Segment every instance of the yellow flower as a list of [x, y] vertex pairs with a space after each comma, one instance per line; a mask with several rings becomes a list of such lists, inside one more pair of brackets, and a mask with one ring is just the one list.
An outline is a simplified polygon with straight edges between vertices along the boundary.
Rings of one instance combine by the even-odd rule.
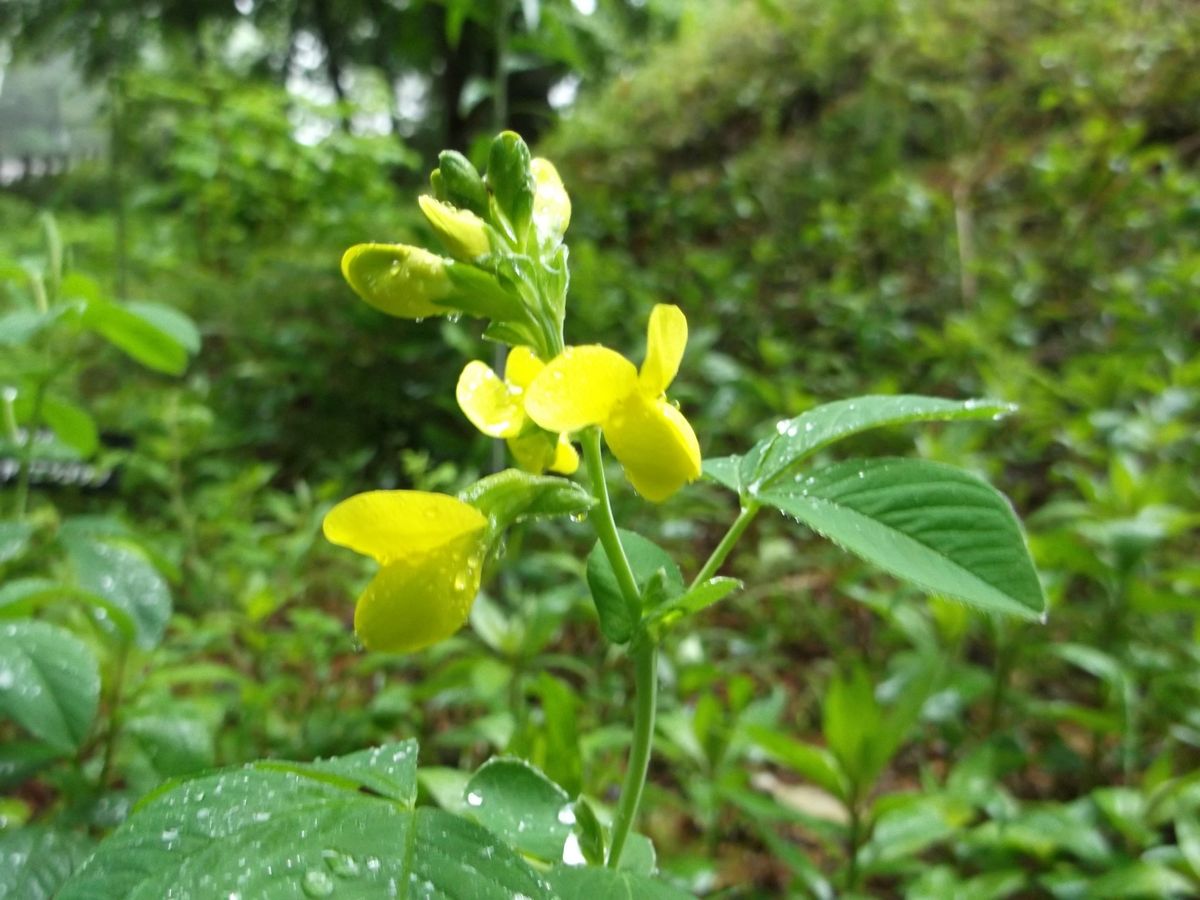
[[427, 195], [418, 198], [418, 204], [428, 220], [441, 237], [452, 254], [461, 259], [471, 261], [491, 251], [486, 223], [471, 211], [457, 208]]
[[355, 629], [366, 649], [397, 652], [415, 651], [450, 637], [465, 623], [480, 585], [487, 520], [477, 509], [450, 496], [418, 491], [397, 490], [364, 492], [340, 502], [326, 516], [322, 527], [328, 541], [374, 558], [382, 567], [358, 599], [354, 618]]
[[535, 228], [542, 243], [549, 246], [556, 246], [561, 240], [569, 224], [571, 213], [570, 201], [556, 168], [547, 160], [535, 157], [530, 164], [530, 170], [535, 182], [535, 190], [532, 216]]
[[539, 474], [547, 469], [569, 475], [577, 469], [579, 461], [577, 453], [565, 435], [556, 436], [539, 428], [526, 416], [523, 398], [528, 386], [545, 366], [529, 347], [517, 346], [508, 353], [504, 381], [484, 362], [472, 361], [463, 370], [457, 383], [456, 400], [469, 420], [483, 433], [492, 437], [505, 438], [510, 449], [521, 468]]
[[687, 342], [687, 321], [677, 306], [656, 304], [649, 319], [646, 357], [639, 372], [632, 363], [611, 349], [598, 345], [568, 348], [537, 374], [525, 393], [525, 412], [543, 429], [568, 434], [592, 425], [599, 425], [612, 452], [623, 466], [630, 482], [644, 498], [659, 503], [701, 474], [701, 455], [695, 433], [680, 411], [665, 399], [665, 391], [676, 375]]
[[454, 289], [447, 270], [448, 260], [417, 247], [395, 244], [359, 244], [348, 249], [343, 256], [341, 266], [344, 277], [357, 294], [370, 305], [394, 316], [417, 319], [454, 312], [451, 308], [437, 304], [451, 296]]

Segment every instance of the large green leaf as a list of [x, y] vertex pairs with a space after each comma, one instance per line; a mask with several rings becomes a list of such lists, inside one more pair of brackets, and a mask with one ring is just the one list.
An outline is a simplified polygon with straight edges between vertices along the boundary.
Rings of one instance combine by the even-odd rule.
[[69, 751], [79, 746], [87, 735], [97, 710], [100, 686], [98, 664], [92, 651], [72, 634], [57, 626], [35, 621], [16, 621], [0, 626], [0, 713], [10, 717], [38, 738], [61, 751]]
[[[607, 638], [614, 643], [622, 643], [631, 639], [636, 622], [622, 595], [616, 576], [599, 541], [587, 558], [586, 576], [599, 616], [601, 629]], [[620, 538], [639, 589], [644, 592], [658, 572], [663, 572], [664, 599], [670, 599], [683, 593], [685, 588], [681, 572], [669, 555], [655, 544], [637, 533], [620, 529]]]
[[585, 898], [589, 900], [689, 900], [691, 895], [664, 883], [633, 872], [599, 867], [574, 867], [559, 865], [550, 870], [547, 876], [558, 895], [563, 898]]
[[135, 639], [138, 645], [147, 649], [155, 646], [161, 639], [172, 609], [172, 601], [168, 586], [157, 570], [132, 542], [118, 538], [95, 537], [79, 532], [73, 532], [63, 539], [76, 572], [80, 587], [83, 591], [96, 597], [99, 604], [119, 611], [122, 617], [132, 622]]
[[106, 301], [88, 303], [82, 321], [86, 327], [96, 332], [136, 361], [153, 370], [174, 375], [181, 374], [187, 366], [188, 356], [187, 347], [155, 322], [128, 308]]
[[944, 421], [968, 419], [996, 419], [1012, 412], [1015, 408], [1010, 404], [985, 400], [956, 401], [916, 395], [869, 395], [821, 405], [794, 418], [777, 421], [775, 434], [759, 442], [742, 457], [726, 457], [705, 461], [704, 471], [709, 478], [735, 490], [756, 494], [777, 485], [804, 459], [820, 449], [839, 440], [870, 429], [922, 421]]
[[923, 460], [886, 458], [846, 461], [788, 481], [759, 495], [760, 501], [779, 508], [851, 552], [928, 591], [948, 595], [987, 611], [1036, 618], [1044, 612], [1045, 600], [1018, 521], [1006, 499], [987, 483], [963, 470]]
[[564, 845], [575, 821], [575, 815], [567, 793], [529, 763], [515, 758], [495, 758], [484, 764], [468, 782], [464, 795], [469, 811], [478, 821], [518, 850], [545, 861], [556, 862], [562, 859]]
[[59, 900], [154, 900], [166, 896], [199, 900], [227, 896], [286, 898], [336, 897], [373, 898], [404, 896], [548, 900], [555, 896], [547, 884], [526, 862], [484, 828], [439, 809], [412, 807], [416, 760], [415, 743], [407, 742], [316, 764], [257, 763], [173, 785], [147, 798], [62, 889]]
[[62, 883], [83, 861], [92, 850], [91, 842], [84, 836], [75, 832], [34, 826], [0, 834], [0, 897], [22, 900], [48, 900], [54, 896]]

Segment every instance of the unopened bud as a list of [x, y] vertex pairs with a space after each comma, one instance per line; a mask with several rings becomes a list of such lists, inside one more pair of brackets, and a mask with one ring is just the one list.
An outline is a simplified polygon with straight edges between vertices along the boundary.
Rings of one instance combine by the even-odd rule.
[[423, 195], [419, 199], [420, 208], [446, 245], [448, 250], [457, 258], [470, 261], [486, 254], [491, 250], [485, 222], [472, 212], [455, 208], [428, 195]]
[[436, 303], [449, 297], [453, 289], [447, 270], [448, 260], [417, 247], [394, 244], [359, 244], [347, 250], [342, 259], [342, 272], [348, 283], [363, 300], [384, 312], [397, 317], [417, 319], [454, 312], [451, 308]]

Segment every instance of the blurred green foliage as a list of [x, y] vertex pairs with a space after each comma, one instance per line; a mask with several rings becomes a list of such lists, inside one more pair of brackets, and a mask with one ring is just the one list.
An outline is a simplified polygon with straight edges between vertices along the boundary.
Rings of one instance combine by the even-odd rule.
[[[744, 451], [762, 423], [844, 395], [872, 392], [997, 397], [1022, 409], [998, 428], [921, 429], [918, 455], [978, 469], [1015, 499], [1053, 606], [1047, 626], [993, 622], [952, 603], [914, 604], [911, 590], [763, 517], [731, 568], [751, 586], [669, 644], [647, 823], [665, 874], [694, 893], [723, 896], [1188, 897], [1200, 885], [1198, 614], [1200, 227], [1200, 24], [1181, 2], [826, 3], [767, 0], [737, 4], [651, 4], [589, 19], [547, 2], [537, 31], [513, 10], [514, 40], [584, 78], [584, 96], [537, 149], [555, 161], [574, 199], [570, 340], [637, 348], [645, 312], [657, 301], [680, 303], [694, 329], [676, 396], [697, 428], [706, 457]], [[454, 377], [482, 345], [468, 324], [442, 324], [441, 340], [358, 305], [337, 274], [337, 255], [350, 242], [430, 238], [402, 203], [447, 127], [443, 92], [411, 140], [341, 127], [367, 90], [348, 89], [344, 106], [302, 102], [271, 80], [272, 54], [243, 70], [181, 52], [156, 67], [125, 56], [119, 72], [121, 235], [109, 171], [95, 165], [0, 199], [0, 257], [20, 263], [45, 254], [37, 207], [55, 209], [67, 262], [115, 299], [166, 302], [196, 319], [205, 345], [182, 382], [131, 370], [116, 351], [95, 348], [70, 396], [94, 417], [99, 432], [132, 435], [132, 447], [101, 446], [121, 477], [113, 493], [35, 492], [32, 509], [47, 538], [73, 513], [123, 516], [171, 587], [176, 610], [162, 643], [119, 674], [103, 668], [98, 715], [107, 722], [114, 679], [128, 679], [115, 756], [95, 793], [99, 762], [41, 759], [0, 806], [5, 847], [78, 862], [83, 838], [105, 832], [160, 778], [263, 756], [310, 758], [410, 736], [422, 741], [422, 797], [449, 807], [468, 772], [496, 751], [524, 755], [574, 795], [616, 782], [628, 737], [624, 675], [595, 645], [579, 558], [536, 524], [510, 539], [510, 563], [474, 609], [471, 630], [418, 658], [363, 656], [351, 645], [348, 600], [368, 572], [315, 539], [331, 500], [370, 485], [452, 490], [484, 467], [488, 449], [452, 407]], [[480, 99], [491, 68], [490, 6], [414, 3], [411, 33], [468, 64]], [[691, 512], [728, 501], [702, 486], [668, 503], [655, 536], [701, 558], [719, 536], [691, 523]], [[4, 584], [68, 564], [48, 542], [2, 563]], [[465, 77], [452, 101], [465, 151], [486, 107], [464, 103]], [[346, 21], [345, 56], [368, 66], [372, 43], [354, 44], [350, 24], [372, 19], [366, 4]], [[905, 447], [915, 430], [856, 437], [869, 450]], [[447, 15], [468, 8], [459, 54], [447, 39]], [[23, 282], [5, 280], [2, 310], [27, 301]], [[624, 46], [630, 28], [645, 27], [658, 42]], [[622, 496], [622, 517], [639, 522], [642, 506]], [[14, 746], [29, 736], [8, 722], [0, 736]], [[320, 137], [294, 140], [300, 118]]]

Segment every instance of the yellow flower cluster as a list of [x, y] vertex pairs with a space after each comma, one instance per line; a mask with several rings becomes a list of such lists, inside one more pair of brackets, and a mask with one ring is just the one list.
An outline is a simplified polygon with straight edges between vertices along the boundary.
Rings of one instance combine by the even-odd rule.
[[[420, 208], [450, 255], [445, 257], [405, 244], [360, 244], [345, 252], [341, 270], [352, 288], [369, 304], [391, 315], [415, 319], [462, 311], [493, 318], [493, 335], [512, 344], [503, 378], [481, 361], [468, 362], [458, 381], [455, 398], [468, 419], [485, 435], [504, 439], [520, 467], [528, 472], [574, 474], [580, 459], [569, 438], [584, 429], [597, 426], [636, 491], [650, 501], [661, 502], [701, 474], [701, 456], [695, 433], [678, 408], [666, 399], [666, 391], [679, 369], [687, 340], [687, 319], [676, 305], [655, 305], [649, 320], [646, 354], [640, 369], [620, 354], [600, 344], [560, 348], [565, 291], [565, 249], [560, 246], [571, 216], [570, 200], [552, 163], [530, 158], [520, 139], [506, 133], [496, 141], [506, 182], [485, 184], [463, 158], [454, 156], [434, 176], [435, 189], [455, 180], [461, 207], [447, 201], [453, 192], [419, 198]], [[472, 505], [448, 496], [416, 491], [374, 491], [353, 496], [334, 507], [323, 521], [327, 539], [375, 559], [382, 567], [358, 599], [354, 626], [368, 650], [413, 651], [449, 637], [464, 624], [480, 586], [483, 563], [492, 537], [487, 517]], [[558, 298], [544, 296], [547, 278], [562, 277]], [[540, 265], [546, 277], [520, 274]]]

